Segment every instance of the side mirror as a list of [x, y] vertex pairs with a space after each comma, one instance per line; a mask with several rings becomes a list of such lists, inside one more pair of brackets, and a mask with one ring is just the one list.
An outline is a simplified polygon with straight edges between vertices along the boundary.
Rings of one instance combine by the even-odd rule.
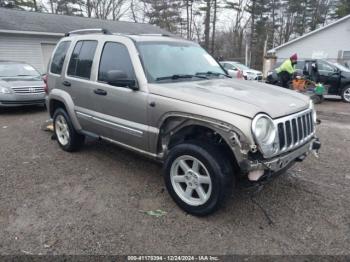
[[133, 90], [138, 90], [138, 88], [136, 84], [136, 81], [132, 79], [128, 79], [128, 75], [123, 71], [119, 70], [111, 70], [107, 72], [107, 83], [111, 85], [125, 87], [127, 87]]

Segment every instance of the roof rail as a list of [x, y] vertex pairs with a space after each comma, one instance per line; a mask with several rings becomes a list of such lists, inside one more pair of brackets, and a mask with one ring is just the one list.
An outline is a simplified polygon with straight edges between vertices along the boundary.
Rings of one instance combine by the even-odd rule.
[[144, 34], [137, 34], [135, 35], [144, 36], [160, 36], [169, 37], [172, 35], [161, 33], [148, 33]]
[[111, 35], [112, 33], [106, 29], [100, 28], [94, 28], [92, 29], [83, 29], [71, 31], [65, 34], [65, 36], [69, 36], [75, 34], [87, 34], [96, 33], [100, 33], [108, 35]]

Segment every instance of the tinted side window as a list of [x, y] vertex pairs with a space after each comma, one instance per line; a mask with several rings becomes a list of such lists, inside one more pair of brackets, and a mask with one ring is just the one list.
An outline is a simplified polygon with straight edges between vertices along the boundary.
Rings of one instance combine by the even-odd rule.
[[68, 69], [67, 74], [71, 76], [75, 76], [88, 79], [90, 78], [92, 64], [97, 45], [97, 41], [78, 41], [73, 51], [70, 61]]
[[65, 42], [61, 42], [58, 46], [52, 60], [50, 69], [51, 73], [57, 74], [61, 74], [62, 69], [67, 51], [69, 47], [71, 42], [69, 41], [63, 41]]
[[107, 72], [111, 70], [120, 70], [126, 73], [129, 79], [134, 79], [134, 73], [132, 63], [127, 49], [124, 45], [119, 43], [107, 42], [104, 47], [101, 57], [99, 69], [98, 80], [103, 82], [107, 82]]

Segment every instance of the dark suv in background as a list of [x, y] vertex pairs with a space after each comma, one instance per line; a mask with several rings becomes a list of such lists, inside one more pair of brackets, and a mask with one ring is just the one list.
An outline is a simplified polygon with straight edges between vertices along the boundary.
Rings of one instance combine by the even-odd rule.
[[[317, 77], [316, 82], [320, 82], [327, 86], [329, 95], [337, 95], [341, 96], [344, 101], [350, 103], [350, 69], [337, 63], [334, 63], [323, 60], [306, 60], [298, 61], [296, 66], [296, 70], [298, 75], [303, 75], [310, 78], [310, 70], [313, 64], [316, 65], [317, 71]], [[266, 82], [270, 84], [276, 85], [279, 81], [275, 69], [279, 67], [282, 62], [278, 62], [274, 67], [268, 74]]]

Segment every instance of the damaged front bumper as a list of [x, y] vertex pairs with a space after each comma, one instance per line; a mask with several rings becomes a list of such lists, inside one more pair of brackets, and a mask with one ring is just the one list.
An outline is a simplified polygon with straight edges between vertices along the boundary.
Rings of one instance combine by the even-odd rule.
[[248, 174], [249, 180], [257, 181], [261, 178], [267, 173], [277, 173], [289, 167], [294, 163], [303, 161], [310, 152], [314, 152], [317, 155], [318, 150], [321, 148], [321, 144], [318, 138], [313, 138], [306, 143], [298, 148], [279, 156], [275, 157], [271, 159], [257, 160], [246, 160], [241, 163], [241, 168], [244, 173]]

